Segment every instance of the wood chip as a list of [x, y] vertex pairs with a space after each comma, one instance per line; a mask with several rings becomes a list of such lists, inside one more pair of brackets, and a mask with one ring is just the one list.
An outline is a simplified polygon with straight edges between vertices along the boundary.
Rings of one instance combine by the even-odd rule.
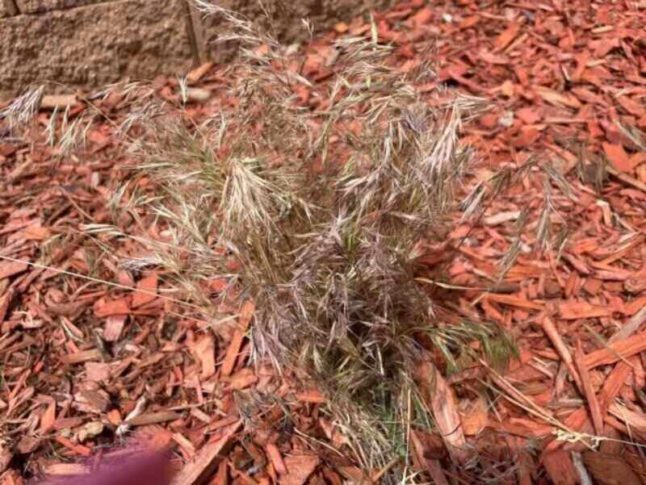
[[0, 295], [0, 324], [2, 324], [7, 316], [10, 304], [11, 304], [16, 293], [11, 287], [2, 295]]
[[591, 318], [608, 317], [612, 316], [612, 310], [607, 307], [590, 304], [586, 302], [575, 302], [567, 301], [559, 304], [559, 314], [561, 318], [568, 320], [573, 320], [585, 318]]
[[29, 264], [27, 262], [13, 261], [0, 261], [0, 280], [11, 277], [24, 272], [29, 268]]
[[517, 220], [520, 217], [521, 211], [505, 211], [507, 212], [502, 212], [484, 218], [483, 221], [486, 225], [493, 226], [499, 225], [508, 222]]
[[515, 39], [518, 34], [520, 30], [521, 24], [517, 22], [511, 22], [505, 31], [504, 31], [495, 39], [494, 44], [497, 50], [502, 50], [506, 47]]
[[126, 319], [127, 319], [126, 315], [113, 315], [106, 318], [103, 336], [104, 340], [108, 342], [117, 342], [120, 338], [125, 325]]
[[207, 62], [202, 64], [198, 67], [189, 72], [187, 76], [187, 80], [189, 84], [194, 84], [201, 80], [209, 71], [213, 68], [214, 64], [213, 62]]
[[218, 458], [221, 458], [221, 454], [231, 442], [243, 422], [239, 421], [234, 424], [224, 429], [220, 432], [199, 450], [194, 460], [186, 464], [172, 480], [171, 485], [192, 485], [202, 483], [202, 480], [216, 469], [218, 462]]
[[632, 166], [629, 159], [628, 155], [624, 149], [622, 145], [616, 144], [607, 143], [603, 143], [604, 152], [609, 161], [613, 164], [614, 168], [622, 172], [627, 173], [632, 172]]
[[601, 365], [605, 365], [614, 363], [621, 359], [624, 359], [641, 352], [646, 351], [646, 331], [626, 339], [613, 342], [609, 344], [607, 348], [597, 350], [586, 355], [584, 362], [586, 366], [590, 369]]
[[245, 337], [245, 332], [237, 328], [234, 331], [233, 336], [229, 345], [222, 364], [220, 374], [222, 377], [226, 377], [230, 376], [234, 368], [243, 341]]
[[268, 443], [265, 448], [267, 454], [274, 468], [279, 475], [283, 475], [287, 473], [287, 469], [279, 450], [277, 446], [272, 443]]
[[98, 349], [89, 349], [91, 350], [82, 351], [71, 354], [66, 355], [61, 357], [61, 361], [69, 365], [82, 363], [94, 360], [98, 360], [102, 359], [102, 352]]
[[544, 317], [541, 322], [541, 326], [558, 353], [571, 376], [579, 389], [582, 389], [582, 383], [574, 364], [570, 351], [560, 335], [556, 327], [550, 318]]
[[157, 296], [158, 276], [154, 271], [153, 273], [141, 279], [136, 285], [137, 291], [134, 292], [132, 300], [132, 308], [137, 308], [155, 300]]
[[530, 301], [524, 298], [511, 295], [489, 293], [485, 295], [487, 300], [492, 301], [503, 304], [520, 308], [532, 310], [544, 310], [544, 303], [534, 300], [535, 301]]
[[644, 307], [630, 319], [622, 328], [613, 335], [612, 335], [608, 341], [608, 343], [612, 343], [620, 341], [625, 339], [629, 337], [634, 333], [640, 329], [643, 324], [646, 320], [646, 307]]
[[90, 470], [87, 466], [82, 464], [68, 463], [57, 463], [49, 465], [45, 469], [45, 475], [52, 476], [73, 476], [89, 474]]
[[201, 365], [201, 377], [205, 379], [215, 374], [215, 341], [213, 335], [207, 334], [200, 338], [193, 348], [195, 354]]
[[562, 106], [573, 108], [580, 108], [581, 104], [579, 100], [572, 96], [565, 95], [551, 89], [540, 86], [535, 88], [538, 95], [542, 98], [547, 102], [557, 107]]
[[295, 397], [299, 401], [304, 403], [321, 404], [327, 402], [327, 400], [323, 394], [318, 390], [313, 389], [311, 390], [305, 391], [297, 393]]
[[159, 411], [152, 413], [145, 413], [126, 420], [126, 424], [127, 423], [133, 426], [144, 426], [150, 424], [164, 423], [168, 421], [174, 421], [177, 419], [181, 418], [181, 415], [171, 411]]
[[304, 485], [309, 477], [320, 463], [319, 457], [315, 455], [288, 455], [284, 460], [286, 468], [288, 473], [282, 476], [279, 481], [279, 485]]
[[220, 376], [225, 377], [230, 376], [233, 370], [245, 335], [253, 315], [255, 308], [252, 302], [245, 302], [241, 308], [239, 320], [228, 348], [223, 361]]
[[543, 456], [543, 461], [548, 475], [553, 483], [557, 483], [560, 485], [579, 485], [579, 476], [573, 463], [570, 454], [563, 450], [558, 450], [553, 452], [548, 453]]
[[252, 369], [246, 368], [242, 369], [228, 379], [229, 384], [228, 385], [229, 389], [234, 390], [239, 390], [244, 389], [258, 382], [258, 378]]
[[591, 378], [588, 370], [584, 363], [585, 356], [580, 346], [580, 341], [576, 350], [575, 348], [574, 361], [581, 380], [583, 393], [587, 401], [595, 433], [599, 436], [603, 435], [604, 430], [603, 415], [597, 397], [593, 388]]
[[130, 311], [130, 306], [125, 298], [120, 298], [115, 300], [108, 300], [102, 299], [97, 301], [94, 306], [94, 312], [97, 317], [106, 317], [118, 315], [127, 315]]
[[110, 367], [107, 363], [99, 362], [86, 362], [85, 365], [86, 376], [88, 380], [98, 382], [102, 382], [107, 380], [110, 376]]
[[78, 99], [76, 95], [72, 94], [53, 94], [51, 95], [43, 95], [41, 102], [41, 108], [46, 109], [65, 109], [74, 106], [78, 104]]
[[464, 463], [468, 456], [467, 446], [462, 427], [457, 405], [453, 392], [437, 369], [433, 367], [431, 378], [431, 408], [435, 422], [450, 454], [457, 463]]
[[583, 459], [585, 466], [597, 483], [604, 485], [642, 485], [643, 482], [632, 469], [624, 459], [620, 456], [590, 451], [583, 454]]

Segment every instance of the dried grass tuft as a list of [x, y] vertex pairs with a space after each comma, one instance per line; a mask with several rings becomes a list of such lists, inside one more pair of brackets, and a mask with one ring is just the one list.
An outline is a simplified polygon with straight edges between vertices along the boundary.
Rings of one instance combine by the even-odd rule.
[[23, 129], [31, 125], [40, 106], [44, 91], [44, 86], [40, 86], [35, 88], [28, 90], [21, 95], [15, 98], [10, 104], [0, 111], [0, 121], [5, 120], [8, 124], [9, 131], [13, 132], [17, 130]]
[[[385, 466], [396, 454], [407, 456], [406, 435], [413, 422], [429, 427], [431, 419], [413, 374], [420, 360], [430, 349], [444, 356], [449, 369], [457, 368], [475, 339], [493, 361], [505, 362], [514, 347], [497, 328], [466, 322], [457, 326], [444, 323], [435, 313], [436, 304], [416, 279], [419, 240], [442, 240], [450, 229], [448, 214], [459, 206], [459, 188], [471, 154], [458, 140], [461, 123], [482, 107], [480, 99], [457, 95], [431, 106], [415, 89], [415, 82], [432, 74], [427, 65], [407, 77], [387, 65], [390, 48], [361, 38], [344, 39], [334, 46], [339, 54], [331, 82], [316, 86], [292, 68], [287, 51], [250, 22], [206, 2], [198, 2], [203, 10], [225, 17], [233, 31], [225, 38], [242, 44], [243, 60], [230, 67], [229, 105], [198, 127], [182, 116], [181, 108], [147, 100], [122, 125], [123, 134], [134, 140], [131, 149], [141, 160], [139, 167], [155, 179], [162, 191], [157, 199], [145, 201], [166, 228], [167, 242], [155, 245], [156, 263], [163, 263], [191, 298], [205, 305], [215, 305], [200, 289], [204, 281], [221, 276], [255, 302], [254, 358], [271, 360], [278, 370], [297, 367], [306, 371], [329, 394], [332, 410], [357, 459], [369, 470]], [[311, 99], [320, 99], [318, 108], [303, 107], [295, 93], [300, 89], [309, 89]], [[482, 204], [478, 195], [468, 203], [471, 212]]]

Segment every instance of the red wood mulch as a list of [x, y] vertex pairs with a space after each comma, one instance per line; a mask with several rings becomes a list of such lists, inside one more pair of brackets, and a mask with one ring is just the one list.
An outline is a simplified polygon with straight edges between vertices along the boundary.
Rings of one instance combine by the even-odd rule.
[[[492, 110], [465, 128], [465, 138], [476, 147], [482, 162], [476, 177], [486, 177], [491, 167], [520, 165], [532, 156], [552, 160], [575, 188], [570, 198], [555, 192], [552, 201], [570, 229], [566, 245], [541, 255], [528, 252], [531, 236], [503, 281], [504, 292], [463, 289], [494, 286], [499, 262], [515, 237], [515, 222], [525, 210], [531, 223], [538, 220], [544, 189], [530, 176], [504, 193], [462, 243], [449, 271], [455, 310], [466, 316], [498, 321], [517, 338], [521, 356], [501, 375], [483, 365], [448, 377], [467, 442], [480, 451], [486, 478], [461, 478], [465, 482], [582, 484], [586, 473], [598, 483], [646, 483], [645, 450], [634, 445], [646, 443], [646, 235], [646, 140], [640, 130], [646, 129], [645, 5], [638, 1], [477, 2], [464, 0], [426, 6], [421, 0], [408, 2], [374, 16], [378, 40], [396, 45], [396, 60], [404, 71], [430, 56], [438, 63], [438, 79], [422, 88], [430, 92], [443, 84], [492, 100]], [[56, 476], [87, 470], [118, 444], [142, 442], [173, 450], [176, 483], [187, 484], [211, 475], [211, 483], [337, 483], [367, 479], [353, 463], [330, 451], [344, 441], [319, 408], [325, 399], [318, 393], [280, 380], [269, 370], [248, 367], [250, 348], [245, 333], [253, 307], [233, 301], [221, 307], [223, 316], [239, 312], [241, 316], [217, 334], [162, 292], [165, 277], [153, 268], [122, 269], [117, 258], [100, 250], [101, 235], [89, 239], [84, 226], [112, 222], [107, 202], [115, 182], [126, 178], [110, 124], [93, 125], [82, 159], [55, 153], [49, 146], [0, 139], [0, 483], [13, 484], [44, 473]], [[437, 483], [460, 482], [460, 475], [447, 464], [439, 437], [412, 433], [412, 462]], [[306, 47], [305, 75], [324, 80], [329, 43], [338, 36], [370, 33], [370, 25], [358, 19], [320, 37]], [[222, 81], [214, 68], [199, 71], [201, 90], [214, 91]], [[119, 98], [110, 97], [95, 104], [107, 114], [119, 114]], [[213, 111], [215, 100], [188, 108], [197, 119]], [[135, 241], [123, 240], [120, 255], [141, 255]], [[161, 95], [175, 97], [174, 81], [159, 81]], [[458, 243], [467, 233], [467, 226], [456, 226], [451, 241]], [[52, 111], [42, 111], [38, 122], [45, 127]], [[125, 213], [121, 226], [138, 224]], [[137, 232], [154, 235], [154, 228], [136, 227]], [[481, 378], [488, 378], [487, 401]], [[114, 281], [110, 287], [92, 278]], [[306, 436], [328, 443], [324, 448]], [[89, 109], [83, 102], [72, 111]], [[374, 470], [373, 480], [386, 470]]]

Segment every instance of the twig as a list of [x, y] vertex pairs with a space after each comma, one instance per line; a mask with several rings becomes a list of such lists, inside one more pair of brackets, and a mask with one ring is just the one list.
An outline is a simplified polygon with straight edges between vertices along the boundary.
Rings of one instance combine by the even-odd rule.
[[607, 163], [606, 168], [607, 172], [614, 176], [614, 177], [627, 184], [641, 191], [646, 193], [646, 184], [626, 174], [619, 171], [611, 165]]
[[584, 363], [585, 356], [581, 347], [580, 341], [578, 341], [575, 351], [575, 364], [579, 374], [582, 384], [582, 391], [587, 401], [594, 429], [596, 434], [602, 435], [604, 427], [602, 411], [598, 400], [593, 388], [588, 370]]
[[155, 292], [108, 281], [58, 268], [11, 257], [10, 256], [0, 255], [0, 259], [18, 263], [26, 264], [32, 267], [49, 271], [68, 276], [82, 279], [96, 283], [103, 284], [116, 288], [157, 297], [166, 300], [188, 307], [200, 310], [203, 310], [203, 307]]
[[646, 320], [646, 307], [644, 307], [634, 315], [630, 319], [623, 327], [608, 339], [608, 343], [611, 344], [618, 341], [623, 340], [629, 337], [634, 333], [639, 330], [641, 326]]
[[579, 375], [576, 369], [570, 352], [560, 335], [554, 324], [550, 318], [544, 317], [540, 323], [543, 330], [554, 346], [557, 352], [563, 361], [572, 378], [576, 384], [578, 389], [583, 393], [583, 386]]

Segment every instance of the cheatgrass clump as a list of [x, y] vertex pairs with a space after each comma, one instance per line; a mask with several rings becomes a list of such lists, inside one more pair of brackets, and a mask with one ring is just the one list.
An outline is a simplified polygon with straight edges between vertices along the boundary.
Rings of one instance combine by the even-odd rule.
[[9, 132], [28, 126], [32, 123], [39, 108], [42, 100], [44, 89], [43, 85], [29, 90], [16, 98], [4, 108], [0, 110], [0, 121], [6, 121]]
[[[316, 86], [298, 73], [298, 67], [282, 46], [239, 17], [201, 2], [201, 6], [227, 18], [233, 26], [230, 38], [241, 43], [243, 55], [224, 77], [231, 80], [217, 115], [195, 127], [177, 107], [149, 103], [132, 113], [123, 126], [144, 171], [154, 178], [161, 190], [158, 198], [145, 200], [165, 229], [166, 242], [156, 245], [157, 264], [164, 264], [193, 299], [207, 305], [214, 303], [200, 291], [202, 281], [222, 277], [256, 304], [255, 324], [251, 327], [255, 358], [271, 360], [279, 371], [295, 366], [306, 371], [329, 394], [332, 411], [344, 427], [359, 460], [369, 468], [388, 462], [396, 451], [393, 435], [405, 442], [406, 428], [413, 419], [422, 424], [430, 418], [416, 388], [415, 369], [425, 352], [437, 351], [455, 364], [456, 353], [466, 353], [467, 343], [479, 340], [490, 355], [505, 359], [513, 346], [496, 328], [471, 324], [444, 326], [435, 313], [436, 304], [416, 279], [419, 241], [446, 238], [449, 212], [456, 209], [464, 170], [470, 161], [470, 152], [457, 141], [461, 122], [479, 109], [482, 100], [446, 93], [429, 104], [414, 87], [420, 76], [433, 75], [427, 65], [406, 76], [388, 64], [389, 48], [363, 38], [339, 40], [332, 78]], [[303, 103], [302, 93], [315, 102]]]

